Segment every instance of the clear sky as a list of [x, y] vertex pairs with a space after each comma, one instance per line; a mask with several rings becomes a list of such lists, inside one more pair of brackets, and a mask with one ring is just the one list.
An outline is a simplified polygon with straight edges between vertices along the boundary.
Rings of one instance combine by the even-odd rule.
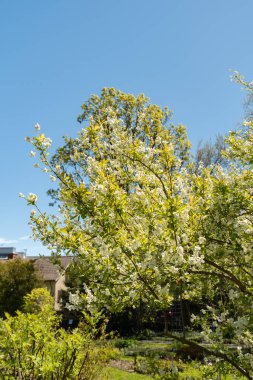
[[47, 209], [46, 191], [51, 185], [46, 175], [33, 168], [33, 159], [28, 155], [31, 148], [24, 138], [34, 132], [34, 124], [39, 121], [45, 134], [53, 138], [53, 149], [60, 145], [62, 135], [75, 135], [80, 127], [76, 121], [82, 103], [93, 93], [98, 93], [102, 87], [110, 86], [136, 94], [143, 92], [155, 103], [162, 106], [167, 105], [174, 111], [174, 121], [185, 124], [194, 147], [200, 139], [207, 140], [219, 133], [224, 134], [235, 128], [242, 119], [244, 94], [237, 85], [230, 81], [231, 69], [240, 71], [248, 80], [252, 79], [253, 59], [252, 28], [253, 0], [48, 0], [39, 1], [29, 0], [0, 0], [0, 119], [1, 138], [0, 159], [1, 180], [0, 191], [0, 245], [27, 249], [29, 256], [46, 252], [45, 248], [30, 239], [29, 210], [24, 201], [17, 196], [19, 192], [27, 193], [32, 192], [38, 194], [41, 210]]

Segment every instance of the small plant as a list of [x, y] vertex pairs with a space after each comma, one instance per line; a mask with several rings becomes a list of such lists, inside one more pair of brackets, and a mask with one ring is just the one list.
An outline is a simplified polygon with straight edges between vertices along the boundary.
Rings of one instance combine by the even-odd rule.
[[151, 375], [154, 379], [159, 380], [177, 380], [181, 379], [179, 374], [180, 370], [173, 362], [171, 362], [165, 360], [161, 360], [158, 358], [154, 356], [155, 357], [141, 358], [136, 358], [135, 367], [136, 372], [147, 374]]
[[148, 340], [156, 336], [156, 334], [153, 330], [147, 329], [145, 329], [141, 331], [138, 334], [138, 339], [147, 340]]
[[128, 348], [134, 346], [136, 344], [136, 340], [132, 339], [128, 339], [120, 338], [115, 341], [115, 347], [119, 348], [120, 349]]

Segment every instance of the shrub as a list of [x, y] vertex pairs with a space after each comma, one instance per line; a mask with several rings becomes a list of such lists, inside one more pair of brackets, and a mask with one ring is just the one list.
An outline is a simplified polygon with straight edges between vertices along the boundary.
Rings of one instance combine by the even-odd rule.
[[[95, 331], [84, 329], [76, 329], [70, 332], [58, 328], [59, 324], [59, 318], [48, 303], [41, 305], [41, 309], [37, 307], [34, 313], [23, 313], [18, 311], [16, 316], [6, 315], [6, 319], [1, 321], [0, 330], [0, 374], [1, 378], [11, 380], [30, 380], [34, 379], [41, 380], [94, 380], [100, 379], [102, 374], [101, 367], [106, 360], [106, 350], [103, 346], [99, 347], [93, 340]], [[31, 307], [31, 299], [36, 299], [34, 294], [27, 298], [26, 303]], [[45, 298], [50, 301], [49, 293]]]

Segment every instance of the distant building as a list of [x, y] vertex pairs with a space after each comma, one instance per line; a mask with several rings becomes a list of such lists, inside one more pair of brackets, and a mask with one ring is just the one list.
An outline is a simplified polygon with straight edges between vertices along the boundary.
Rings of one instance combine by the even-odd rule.
[[65, 284], [65, 272], [67, 268], [73, 259], [73, 257], [69, 256], [62, 256], [57, 259], [57, 264], [54, 264], [51, 259], [51, 257], [26, 257], [34, 261], [34, 265], [39, 271], [46, 286], [50, 293], [54, 297], [55, 303], [55, 310], [60, 311], [62, 304], [62, 295], [64, 291], [67, 291], [67, 288]]
[[17, 252], [15, 247], [0, 247], [0, 260], [5, 260], [12, 259], [16, 257], [26, 258], [26, 253], [25, 251]]
[[56, 264], [52, 262], [52, 257], [34, 256], [26, 256], [26, 251], [17, 252], [15, 247], [0, 247], [0, 261], [8, 260], [18, 258], [29, 260], [33, 262], [35, 267], [41, 275], [43, 281], [50, 293], [54, 297], [55, 303], [55, 310], [60, 311], [62, 306], [62, 296], [63, 292], [67, 290], [65, 283], [65, 272], [67, 268], [73, 259], [73, 257], [69, 256], [63, 256], [58, 258]]

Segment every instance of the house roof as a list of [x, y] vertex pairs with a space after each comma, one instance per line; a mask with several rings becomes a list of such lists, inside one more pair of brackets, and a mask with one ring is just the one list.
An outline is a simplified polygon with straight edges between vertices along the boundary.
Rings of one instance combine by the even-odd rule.
[[61, 274], [67, 267], [73, 259], [73, 257], [69, 256], [64, 256], [57, 259], [57, 264], [53, 263], [51, 258], [49, 257], [42, 257], [35, 259], [34, 260], [34, 264], [37, 269], [38, 269], [42, 276], [44, 281], [55, 281], [59, 278]]

